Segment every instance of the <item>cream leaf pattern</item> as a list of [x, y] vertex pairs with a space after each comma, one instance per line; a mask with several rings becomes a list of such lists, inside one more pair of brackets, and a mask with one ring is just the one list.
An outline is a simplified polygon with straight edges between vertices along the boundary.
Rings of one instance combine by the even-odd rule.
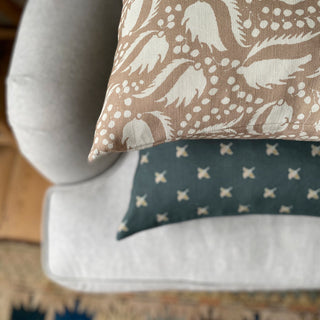
[[150, 114], [151, 114], [160, 120], [161, 123], [165, 132], [166, 140], [167, 141], [168, 141], [172, 140], [174, 131], [172, 127], [171, 126], [171, 118], [167, 116], [163, 113], [159, 111], [150, 112]]
[[269, 103], [268, 103], [264, 105], [258, 109], [250, 120], [248, 126], [247, 124], [247, 129], [249, 133], [253, 135], [257, 135], [259, 134], [254, 128], [254, 127], [262, 114], [268, 109], [272, 106], [276, 104], [276, 101], [274, 101]]
[[123, 38], [124, 37], [130, 34], [130, 33], [136, 25], [138, 21], [144, 2], [144, 0], [131, 0], [129, 4], [126, 7], [126, 15], [125, 19], [123, 23], [121, 34]]
[[159, 61], [162, 62], [165, 58], [169, 49], [169, 45], [167, 41], [165, 36], [163, 35], [159, 37], [159, 35], [153, 35], [140, 52], [136, 57], [124, 71], [129, 71], [129, 75], [139, 70], [139, 74], [146, 70], [147, 72], [151, 72]]
[[149, 87], [140, 93], [139, 94], [135, 94], [134, 97], [139, 98], [144, 98], [151, 95], [152, 94], [166, 81], [170, 74], [183, 64], [192, 62], [192, 60], [184, 59], [177, 59], [175, 60], [174, 60], [161, 71], [152, 82]]
[[[203, 1], [199, 1], [189, 6], [185, 11], [184, 16], [182, 20], [182, 24], [185, 24], [186, 30], [191, 32], [192, 41], [198, 40], [202, 45], [206, 44], [212, 52], [212, 47], [214, 47], [220, 51], [225, 51], [227, 50], [222, 41], [219, 32], [217, 20], [216, 16], [211, 6], [207, 2]], [[205, 21], [204, 25], [199, 24], [199, 17]]]
[[245, 78], [248, 85], [254, 88], [258, 89], [262, 88], [272, 89], [272, 85], [281, 85], [286, 84], [287, 80], [296, 78], [292, 75], [298, 71], [302, 71], [304, 70], [301, 66], [311, 61], [313, 55], [309, 54], [304, 57], [295, 59], [272, 59], [256, 61], [248, 66], [242, 66], [237, 69], [237, 74], [242, 74]]
[[202, 69], [198, 69], [194, 66], [189, 66], [183, 74], [179, 77], [177, 81], [172, 87], [164, 96], [164, 97], [156, 101], [162, 102], [166, 101], [165, 107], [175, 103], [175, 106], [178, 107], [182, 105], [187, 107], [195, 97], [201, 97], [207, 84], [207, 81]]
[[314, 73], [306, 77], [309, 78], [314, 78], [320, 76], [320, 67], [316, 69]]
[[[273, 134], [284, 131], [288, 126], [289, 123], [292, 119], [293, 114], [293, 110], [292, 106], [289, 106], [287, 102], [283, 101], [278, 102], [272, 102], [263, 106], [257, 110], [255, 114], [252, 118], [247, 128], [248, 132], [254, 135], [257, 135], [262, 133], [268, 135]], [[257, 122], [260, 117], [265, 117], [260, 133], [259, 128], [255, 126]], [[264, 114], [268, 111], [267, 115]]]
[[233, 128], [232, 127], [239, 122], [240, 122], [243, 117], [243, 113], [241, 116], [228, 123], [222, 123], [207, 127], [201, 130], [199, 130], [198, 129], [197, 134], [204, 134], [202, 133], [210, 134], [224, 132], [231, 132], [236, 133], [236, 131], [231, 129]]
[[234, 37], [238, 44], [243, 47], [244, 47], [248, 46], [244, 44], [245, 38], [245, 34], [243, 30], [242, 22], [241, 18], [241, 14], [239, 10], [238, 2], [235, 0], [222, 0], [228, 8], [231, 19], [231, 26]]
[[260, 51], [269, 47], [277, 45], [293, 45], [302, 43], [310, 40], [315, 37], [317, 37], [320, 33], [320, 32], [312, 33], [311, 31], [305, 34], [303, 33], [296, 35], [290, 35], [292, 34], [286, 35], [284, 34], [280, 36], [280, 37], [276, 35], [270, 38], [265, 39], [262, 41], [255, 44], [251, 49], [246, 59], [247, 60], [256, 54]]
[[125, 63], [129, 56], [133, 53], [136, 48], [145, 38], [151, 34], [155, 33], [155, 31], [151, 30], [152, 31], [147, 31], [142, 33], [135, 39], [131, 45], [126, 51], [122, 58], [118, 60], [114, 66], [112, 73], [113, 74], [117, 72], [121, 66]]
[[161, 0], [152, 0], [152, 3], [150, 11], [147, 17], [140, 27], [140, 29], [146, 27], [150, 22], [157, 14]]
[[149, 126], [144, 120], [140, 119], [133, 119], [124, 126], [122, 136], [122, 143], [126, 145], [128, 149], [132, 149], [137, 147], [137, 145], [150, 146], [155, 142], [153, 137], [152, 132]]
[[283, 131], [287, 128], [289, 123], [292, 119], [293, 112], [293, 108], [286, 103], [286, 102], [281, 105], [274, 105], [272, 109], [262, 127], [262, 129], [263, 133], [268, 134], [272, 134]]

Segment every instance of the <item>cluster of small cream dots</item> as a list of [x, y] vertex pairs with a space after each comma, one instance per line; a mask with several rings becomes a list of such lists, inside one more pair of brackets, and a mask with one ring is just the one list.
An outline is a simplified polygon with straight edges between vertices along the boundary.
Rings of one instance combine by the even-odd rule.
[[[102, 128], [102, 122], [107, 120], [109, 114], [107, 113], [112, 111], [113, 107], [113, 106], [111, 103], [109, 106], [108, 104], [107, 110], [108, 112], [103, 112], [101, 119], [98, 124], [97, 126], [97, 130], [99, 130], [99, 136], [96, 136], [94, 143], [97, 144], [99, 143], [100, 139], [102, 139], [102, 144], [106, 146], [108, 146], [108, 148], [113, 148], [113, 145], [112, 140], [116, 139], [115, 138], [114, 134], [109, 134], [109, 138], [111, 141], [110, 143], [107, 137], [108, 130], [106, 128]], [[113, 128], [115, 124], [116, 123], [112, 120], [108, 123], [108, 127], [111, 128]], [[98, 154], [99, 153], [95, 151], [98, 149], [94, 150], [94, 154]], [[117, 112], [116, 112], [114, 116], [116, 116]]]
[[190, 46], [186, 43], [186, 39], [185, 37], [181, 35], [177, 35], [175, 39], [175, 40], [177, 43], [177, 44], [173, 49], [173, 53], [177, 55], [181, 53], [181, 52], [186, 54], [189, 53], [191, 57], [196, 58], [200, 53], [198, 49], [195, 49], [190, 52]]
[[[310, 95], [306, 95], [306, 93], [305, 89], [306, 85], [305, 82], [300, 82], [297, 86], [296, 88], [293, 86], [288, 87], [287, 92], [292, 96], [302, 98], [305, 104], [310, 105], [310, 113], [315, 113], [319, 111], [320, 107], [318, 102], [314, 103], [311, 103], [315, 101], [314, 100]], [[297, 119], [294, 123], [292, 127], [295, 131], [296, 130], [300, 129], [300, 121], [303, 121], [305, 118], [305, 114], [301, 113], [297, 116]], [[299, 134], [303, 139], [307, 139], [308, 137], [304, 131]], [[316, 131], [320, 131], [320, 126], [319, 128], [317, 123], [316, 122], [315, 127]]]
[[[262, 104], [264, 100], [258, 96], [255, 100], [252, 94], [247, 94], [243, 91], [239, 91], [241, 87], [236, 82], [235, 77], [231, 76], [227, 80], [227, 84], [231, 87], [231, 91], [236, 92], [238, 91], [237, 96], [238, 98], [243, 99], [248, 103], [252, 102], [256, 104]], [[245, 111], [249, 114], [253, 112], [254, 108], [252, 107], [247, 107], [246, 109], [242, 106], [234, 103], [230, 104], [230, 103], [231, 101], [229, 96], [224, 96], [220, 101], [221, 105], [225, 106], [229, 104], [228, 109], [224, 109], [223, 112], [225, 115], [229, 115], [231, 111], [235, 110], [239, 114]], [[222, 117], [219, 113], [220, 109], [217, 107], [213, 107], [210, 111], [211, 114], [205, 115], [199, 120], [195, 120], [193, 127], [196, 129], [189, 129], [187, 133], [189, 135], [193, 135], [200, 126], [201, 122], [208, 122], [213, 115], [217, 120], [221, 120]], [[184, 133], [183, 129], [185, 128], [192, 119], [193, 115], [189, 113], [184, 117], [187, 118], [180, 123], [181, 130], [178, 130], [177, 135], [181, 137]], [[237, 60], [230, 61], [228, 58], [223, 58], [219, 64], [223, 67], [229, 66], [231, 62], [231, 67], [236, 68], [241, 62]], [[214, 73], [217, 69], [216, 65], [210, 57], [205, 57], [204, 62], [209, 68], [208, 73]], [[199, 113], [205, 106], [209, 104], [211, 100], [207, 98], [203, 98], [201, 102], [201, 106], [195, 106], [192, 110], [194, 114]], [[214, 85], [218, 84], [219, 78], [217, 75], [212, 75], [210, 79], [211, 84]], [[214, 87], [209, 90], [209, 95], [213, 96], [217, 93], [218, 89]]]
[[[122, 84], [122, 89], [121, 86], [118, 86], [115, 91], [119, 96], [122, 96], [124, 94], [129, 94], [132, 89], [135, 91], [137, 91], [140, 89], [139, 85], [143, 85], [145, 81], [141, 80], [138, 82], [134, 81], [130, 83], [129, 82], [128, 80], [124, 80]], [[127, 106], [131, 106], [132, 102], [132, 98], [129, 96], [124, 99], [124, 104]]]
[[[299, 83], [298, 83], [297, 87], [291, 86], [288, 87], [287, 92], [292, 96], [298, 97], [302, 99], [303, 99], [304, 103], [310, 105], [311, 107], [310, 111], [313, 113], [318, 112], [320, 108], [319, 104], [317, 103], [312, 104], [312, 102], [314, 102], [313, 98], [309, 95], [306, 95], [306, 91], [305, 90], [306, 86], [305, 82], [301, 82]], [[302, 119], [299, 120], [303, 120], [303, 117]]]
[[[245, 102], [249, 103], [253, 102], [256, 104], [261, 104], [264, 100], [258, 96], [255, 100], [253, 95], [240, 90], [240, 85], [236, 83], [236, 78], [233, 76], [229, 76], [227, 80], [227, 84], [231, 87], [231, 92], [237, 92], [237, 98], [245, 100]], [[243, 107], [236, 104], [229, 104], [229, 110], [226, 109], [223, 111], [225, 115], [229, 115], [231, 111], [236, 109], [237, 112], [240, 113], [244, 111]], [[221, 105], [228, 105], [230, 102], [230, 97], [226, 96], [220, 100]], [[219, 78], [215, 74], [210, 78], [210, 82], [214, 85], [218, 82]], [[230, 62], [228, 58], [224, 58], [221, 62], [221, 66], [228, 66]], [[231, 64], [232, 68], [236, 68], [240, 63], [238, 60], [234, 60]], [[211, 111], [212, 114], [216, 114], [219, 112], [219, 108], [213, 108]], [[252, 107], [249, 107], [245, 110], [248, 114], [252, 113], [253, 109]], [[209, 90], [209, 95], [212, 95], [216, 93], [216, 88], [213, 88], [211, 92]], [[218, 115], [215, 117], [219, 120], [222, 117]], [[210, 62], [205, 60], [205, 63]], [[209, 57], [205, 59], [210, 59]], [[209, 71], [210, 73], [210, 68]]]
[[[269, 8], [268, 6], [264, 6], [261, 11], [262, 13], [262, 19], [259, 24], [260, 29], [259, 28], [256, 26], [253, 27], [252, 21], [250, 17], [243, 22], [243, 26], [247, 29], [251, 29], [252, 27], [251, 34], [253, 37], [257, 37], [260, 33], [260, 30], [269, 27], [271, 30], [276, 31], [281, 27], [285, 30], [291, 29], [295, 24], [298, 28], [302, 28], [306, 26], [312, 29], [316, 27], [316, 21], [307, 16], [301, 17], [304, 15], [310, 14], [314, 14], [318, 9], [313, 6], [309, 6], [305, 9], [300, 9], [292, 10], [287, 8], [283, 10], [279, 7], [273, 8]], [[282, 17], [281, 22], [273, 21], [271, 23], [267, 20], [263, 19], [263, 14], [268, 14], [272, 11], [273, 17]], [[251, 3], [253, 0], [247, 0], [246, 3]], [[287, 18], [290, 17], [290, 21], [286, 21], [285, 18]], [[320, 22], [320, 16], [317, 17], [318, 22]], [[316, 4], [320, 7], [320, 1]], [[293, 14], [295, 17], [291, 18]]]
[[[119, 96], [123, 95], [124, 94], [129, 94], [131, 90], [128, 80], [124, 80], [126, 81], [123, 81], [122, 86], [118, 86], [115, 91]], [[129, 97], [128, 97], [124, 99], [124, 103], [126, 106], [130, 106], [132, 103], [132, 99]], [[137, 87], [136, 84], [135, 87]], [[139, 87], [138, 88], [139, 90]]]
[[145, 81], [141, 80], [138, 82], [134, 81], [130, 84], [131, 86], [134, 90], [135, 91], [139, 91], [140, 87], [139, 85], [143, 85], [145, 83], [143, 82]]
[[[126, 118], [130, 118], [132, 114], [130, 110], [121, 111], [117, 110], [113, 115], [113, 117], [110, 116], [110, 112], [112, 111], [114, 106], [110, 103], [106, 108], [102, 114], [101, 119], [97, 126], [97, 130], [99, 130], [99, 136], [96, 136], [95, 141], [95, 145], [99, 143], [100, 139], [102, 139], [102, 144], [106, 146], [110, 149], [114, 148], [112, 142], [115, 138], [114, 134], [112, 133], [109, 134], [109, 138], [107, 138], [108, 130], [107, 128], [111, 129], [115, 127], [115, 123], [116, 119], [120, 119], [122, 117]], [[119, 95], [125, 94], [129, 94], [131, 90], [139, 91], [139, 85], [143, 85], [145, 81], [141, 80], [138, 83], [134, 81], [130, 83], [126, 79], [122, 84], [122, 85], [117, 87], [115, 91]], [[124, 99], [124, 104], [129, 107], [132, 103], [132, 99], [129, 98]], [[105, 123], [109, 117], [109, 120], [106, 127], [101, 128], [104, 121]]]
[[115, 65], [116, 67], [118, 60], [120, 56], [121, 59], [129, 45], [129, 42], [125, 42], [122, 46], [122, 43], [119, 48], [120, 49], [116, 51], [119, 52], [119, 53], [115, 55], [115, 63], [116, 61]]
[[182, 11], [182, 7], [181, 4], [177, 4], [174, 9], [170, 6], [167, 6], [165, 9], [165, 13], [167, 13], [168, 14], [165, 21], [165, 19], [159, 19], [157, 23], [159, 27], [166, 27], [170, 29], [172, 29], [175, 27], [175, 23], [174, 21], [175, 19], [174, 10], [178, 12]]
[[[188, 130], [187, 134], [189, 135], [193, 135], [200, 126], [201, 122], [205, 123], [209, 121], [213, 115], [218, 121], [222, 118], [220, 114], [218, 114], [220, 110], [216, 107], [213, 107], [210, 112], [211, 114], [204, 115], [200, 120], [196, 120], [193, 125], [194, 129], [192, 128]], [[190, 121], [192, 120], [193, 116], [191, 113], [187, 113], [185, 117], [185, 120], [181, 121], [180, 126], [182, 129], [177, 131], [177, 136], [182, 136], [184, 133], [183, 129], [187, 126]], [[237, 109], [236, 110], [239, 114], [243, 112], [244, 111], [244, 107], [236, 104], [231, 104], [229, 107], [230, 111], [231, 110]], [[203, 107], [199, 106], [195, 106], [192, 110], [194, 114], [195, 115], [201, 111]], [[226, 103], [230, 102], [230, 99], [226, 97], [226, 98], [222, 99], [222, 104], [226, 104]], [[248, 107], [246, 111], [247, 113], [251, 113], [254, 109], [252, 107]], [[224, 110], [224, 114], [228, 115], [231, 112], [228, 110]]]

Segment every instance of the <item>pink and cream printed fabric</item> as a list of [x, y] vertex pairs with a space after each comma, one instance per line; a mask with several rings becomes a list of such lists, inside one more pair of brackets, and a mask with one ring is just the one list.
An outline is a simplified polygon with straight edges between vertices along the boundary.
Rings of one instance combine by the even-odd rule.
[[130, 0], [124, 0], [119, 30], [119, 41], [103, 109], [97, 124], [93, 146], [89, 158], [93, 161], [100, 153], [144, 148], [162, 143], [182, 139], [214, 139], [218, 138], [320, 140], [320, 1], [314, 0]]

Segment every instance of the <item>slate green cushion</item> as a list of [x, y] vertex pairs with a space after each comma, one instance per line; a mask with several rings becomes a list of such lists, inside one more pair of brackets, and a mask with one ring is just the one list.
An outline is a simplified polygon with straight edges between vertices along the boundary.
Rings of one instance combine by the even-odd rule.
[[[311, 142], [256, 140], [199, 140], [197, 141], [181, 141], [157, 146], [140, 152], [139, 164], [136, 171], [129, 208], [119, 227], [117, 238], [121, 239], [140, 231], [164, 225], [193, 219], [231, 215], [253, 214], [320, 215], [320, 145]], [[208, 219], [208, 223], [214, 223], [214, 219]]]

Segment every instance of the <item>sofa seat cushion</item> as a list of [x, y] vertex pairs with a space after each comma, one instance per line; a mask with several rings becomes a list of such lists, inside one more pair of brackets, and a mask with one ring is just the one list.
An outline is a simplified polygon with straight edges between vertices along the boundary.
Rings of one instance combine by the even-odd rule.
[[124, 154], [117, 163], [101, 176], [81, 184], [53, 187], [47, 194], [44, 216], [44, 234], [42, 259], [44, 268], [48, 277], [66, 287], [77, 290], [93, 292], [111, 292], [153, 290], [248, 290], [315, 289], [320, 287], [320, 251], [320, 219], [311, 217], [256, 215], [233, 218], [227, 217], [190, 221], [155, 229], [134, 235], [124, 241], [116, 241], [115, 233], [129, 204], [131, 187], [138, 162], [138, 152]]

